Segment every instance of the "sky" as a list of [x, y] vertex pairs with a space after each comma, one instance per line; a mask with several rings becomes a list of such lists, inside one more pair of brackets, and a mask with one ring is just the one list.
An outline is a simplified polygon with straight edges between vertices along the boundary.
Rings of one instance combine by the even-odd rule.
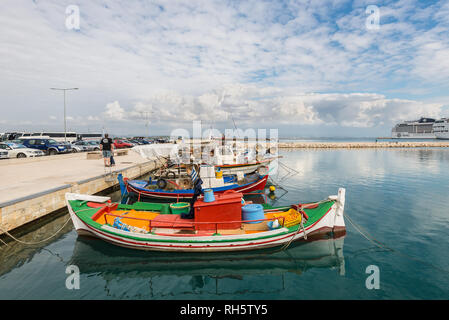
[[49, 89], [79, 87], [78, 91], [67, 91], [67, 127], [70, 132], [100, 132], [104, 130], [115, 135], [168, 135], [175, 129], [191, 130], [193, 121], [201, 121], [202, 126], [223, 131], [230, 128], [277, 129], [280, 137], [368, 137], [389, 136], [395, 123], [422, 117], [449, 117], [449, 1], [423, 1], [411, 0], [389, 1], [364, 0], [234, 1], [195, 0], [179, 1], [78, 1], [0, 0], [0, 131], [64, 131], [64, 101], [62, 92]]

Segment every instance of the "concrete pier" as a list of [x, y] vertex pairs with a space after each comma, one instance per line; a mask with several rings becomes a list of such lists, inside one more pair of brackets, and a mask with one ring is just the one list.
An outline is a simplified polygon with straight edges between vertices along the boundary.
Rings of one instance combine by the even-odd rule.
[[[88, 159], [87, 153], [80, 153], [32, 158], [0, 160], [0, 225], [2, 229], [8, 231], [24, 225], [32, 221], [65, 207], [65, 193], [72, 192], [91, 194], [95, 194], [110, 188], [118, 184], [117, 177], [118, 173], [122, 173], [127, 178], [137, 178], [162, 165], [161, 161], [145, 159], [133, 151], [129, 151], [127, 155], [115, 156], [116, 167], [105, 169], [103, 159]], [[4, 233], [0, 229], [0, 234]]]
[[445, 148], [449, 147], [449, 141], [387, 141], [389, 142], [384, 141], [380, 142], [279, 142], [278, 148], [319, 148], [323, 149], [334, 148], [346, 148], [350, 149], [357, 148], [425, 148], [435, 148], [439, 147], [441, 148]]

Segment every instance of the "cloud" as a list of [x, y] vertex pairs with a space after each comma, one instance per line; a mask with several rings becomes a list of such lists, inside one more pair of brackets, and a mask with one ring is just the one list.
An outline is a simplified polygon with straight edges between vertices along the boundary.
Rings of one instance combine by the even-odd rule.
[[120, 105], [118, 101], [113, 101], [115, 102], [109, 103], [107, 104], [105, 109], [104, 115], [107, 119], [112, 120], [125, 120], [126, 116], [126, 112], [125, 111]]
[[312, 94], [301, 93], [293, 94], [291, 90], [269, 87], [258, 88], [254, 86], [247, 86], [239, 85], [226, 87], [204, 93], [198, 96], [186, 95], [170, 92], [154, 96], [146, 102], [138, 102], [133, 107], [126, 110], [119, 105], [118, 101], [107, 104], [105, 113], [111, 120], [132, 121], [142, 121], [146, 115], [152, 123], [167, 123], [172, 126], [187, 125], [193, 121], [203, 121], [217, 125], [232, 127], [232, 121], [236, 121], [241, 126], [249, 126], [253, 125], [275, 127], [290, 123], [296, 123], [302, 125], [319, 125], [323, 126], [334, 125], [346, 127], [368, 128], [380, 125], [392, 125], [399, 121], [427, 116], [440, 117], [442, 104], [400, 99], [388, 99], [384, 95], [368, 93], [357, 93], [343, 94], [339, 93], [325, 94], [316, 93]]
[[439, 99], [449, 87], [449, 44], [447, 40], [449, 4], [445, 2], [425, 3], [416, 0], [386, 1], [379, 4], [381, 18], [379, 31], [366, 30], [366, 8], [373, 1], [302, 1], [290, 2], [250, 0], [241, 2], [211, 1], [137, 1], [79, 2], [81, 18], [79, 32], [65, 28], [65, 3], [57, 1], [4, 0], [0, 16], [0, 70], [0, 104], [10, 123], [18, 123], [26, 113], [38, 128], [51, 125], [48, 121], [50, 115], [61, 113], [61, 97], [48, 89], [55, 86], [80, 87], [79, 91], [67, 94], [69, 110], [75, 124], [82, 126], [87, 118], [91, 127], [97, 120], [97, 130], [103, 125], [102, 120], [127, 122], [131, 129], [132, 121], [144, 122], [149, 113], [160, 122], [181, 123], [201, 118], [208, 121], [236, 121], [255, 126], [273, 118], [279, 123], [302, 123], [319, 126], [332, 123], [347, 127], [369, 128], [399, 118], [404, 111], [406, 116], [439, 114]]

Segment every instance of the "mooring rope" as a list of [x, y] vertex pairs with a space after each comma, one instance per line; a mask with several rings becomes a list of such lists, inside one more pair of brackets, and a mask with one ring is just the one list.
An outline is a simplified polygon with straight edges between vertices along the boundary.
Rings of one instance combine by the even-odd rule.
[[0, 230], [3, 231], [3, 232], [14, 240], [22, 244], [29, 245], [36, 245], [45, 242], [49, 240], [58, 234], [67, 224], [71, 219], [70, 217], [69, 217], [62, 227], [59, 230], [49, 237], [45, 239], [35, 242], [28, 242], [22, 241], [18, 239], [12, 235], [7, 231], [0, 227]]
[[[56, 236], [59, 232], [63, 230], [63, 229], [71, 219], [70, 216], [69, 217], [67, 220], [60, 229], [59, 229], [53, 234], [49, 237], [45, 239], [35, 242], [26, 242], [16, 238], [7, 231], [5, 230], [0, 226], [0, 230], [10, 237], [14, 240], [22, 244], [27, 245], [35, 245], [40, 244], [47, 241]], [[80, 210], [76, 212], [75, 213], [75, 214], [83, 211], [90, 210], [93, 208], [87, 208], [85, 209]], [[3, 243], [7, 244], [2, 240]]]
[[[9, 245], [0, 238], [0, 240], [4, 245], [8, 246]], [[0, 246], [0, 248], [1, 248], [1, 247]]]
[[392, 248], [381, 242], [376, 239], [367, 232], [362, 232], [363, 229], [354, 222], [347, 213], [344, 213], [345, 218], [349, 221], [352, 226], [366, 239], [372, 243], [376, 246], [382, 249], [384, 249], [396, 254], [415, 261], [420, 262], [429, 266], [437, 270], [445, 273], [449, 273], [449, 270], [443, 269], [440, 267], [428, 262], [401, 252], [397, 250]]

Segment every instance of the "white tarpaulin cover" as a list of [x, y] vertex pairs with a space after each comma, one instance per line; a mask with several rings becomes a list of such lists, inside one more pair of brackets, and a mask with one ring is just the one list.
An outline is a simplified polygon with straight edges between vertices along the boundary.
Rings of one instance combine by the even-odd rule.
[[131, 149], [137, 153], [144, 158], [150, 159], [154, 159], [162, 157], [166, 158], [169, 157], [172, 159], [178, 158], [178, 152], [179, 144], [173, 144], [169, 143], [167, 144], [158, 144], [142, 145], [136, 146]]

